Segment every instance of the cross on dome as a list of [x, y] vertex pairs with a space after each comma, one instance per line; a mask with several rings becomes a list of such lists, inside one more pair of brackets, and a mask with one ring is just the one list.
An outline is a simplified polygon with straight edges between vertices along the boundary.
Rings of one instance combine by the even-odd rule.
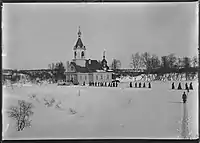
[[78, 37], [81, 37], [81, 34], [80, 27], [79, 25]]

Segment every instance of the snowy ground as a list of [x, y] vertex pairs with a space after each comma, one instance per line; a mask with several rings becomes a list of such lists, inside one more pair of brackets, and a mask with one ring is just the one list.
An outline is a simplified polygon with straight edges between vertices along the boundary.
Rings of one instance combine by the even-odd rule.
[[[37, 85], [20, 87], [14, 86], [13, 90], [10, 88], [3, 88], [3, 108], [4, 128], [3, 126], [4, 134], [4, 139], [41, 138], [125, 138], [177, 138], [182, 134], [178, 130], [182, 127], [181, 122], [183, 115], [184, 117], [183, 106], [188, 113], [189, 121], [189, 130], [192, 131], [192, 138], [196, 137], [198, 131], [197, 106], [198, 99], [197, 94], [197, 81], [193, 82], [194, 90], [189, 92], [187, 105], [185, 107], [183, 105], [181, 96], [184, 90], [179, 91], [177, 90], [171, 90], [171, 82], [166, 82], [154, 81], [151, 89], [145, 88], [127, 88], [129, 83], [123, 83], [118, 87], [72, 87], [51, 85], [35, 86]], [[17, 132], [15, 128], [15, 120], [7, 118], [6, 111], [10, 105], [17, 105], [17, 100], [22, 99], [33, 103], [35, 107], [33, 109], [34, 115], [31, 117], [32, 121], [32, 128], [27, 128], [21, 132]], [[56, 103], [61, 102], [62, 109], [56, 109], [55, 106], [51, 107], [45, 107], [43, 99], [43, 98], [50, 99], [53, 97], [56, 99]], [[38, 101], [28, 98], [28, 96], [33, 94], [35, 94], [38, 99]], [[69, 112], [69, 108], [73, 108], [77, 111], [76, 115]], [[79, 89], [80, 91], [80, 97], [79, 94]]]

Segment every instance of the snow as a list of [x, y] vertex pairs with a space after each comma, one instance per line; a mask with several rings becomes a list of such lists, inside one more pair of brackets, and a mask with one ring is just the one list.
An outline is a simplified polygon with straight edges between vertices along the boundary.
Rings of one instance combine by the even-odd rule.
[[[130, 83], [122, 83], [117, 87], [99, 87], [69, 86], [56, 86], [55, 84], [51, 84], [43, 86], [31, 85], [33, 86], [14, 87], [14, 89], [7, 87], [3, 89], [3, 106], [4, 112], [3, 116], [4, 120], [4, 139], [39, 138], [121, 138], [125, 137], [132, 138], [177, 138], [181, 134], [176, 130], [181, 129], [181, 120], [183, 116], [183, 103], [180, 103], [183, 90], [180, 91], [176, 90], [171, 90], [171, 82], [153, 81], [151, 89], [145, 88], [127, 88]], [[17, 132], [14, 127], [15, 123], [13, 119], [8, 119], [5, 113], [11, 105], [17, 105], [17, 102], [20, 98], [34, 104], [33, 110], [34, 114], [30, 117], [32, 121], [32, 128], [27, 128], [21, 132]], [[192, 132], [193, 139], [195, 137], [198, 131], [197, 106], [197, 81], [193, 81], [194, 90], [189, 92], [187, 105], [188, 116], [191, 117], [189, 127]], [[45, 107], [43, 98], [49, 100], [54, 98], [56, 102], [52, 107]], [[37, 100], [29, 98], [29, 96], [35, 94], [36, 96]], [[75, 110], [77, 113], [72, 115], [70, 112], [70, 108]], [[55, 106], [60, 103], [61, 109], [57, 109]], [[178, 82], [174, 84], [177, 86]], [[182, 84], [184, 87], [184, 82]]]

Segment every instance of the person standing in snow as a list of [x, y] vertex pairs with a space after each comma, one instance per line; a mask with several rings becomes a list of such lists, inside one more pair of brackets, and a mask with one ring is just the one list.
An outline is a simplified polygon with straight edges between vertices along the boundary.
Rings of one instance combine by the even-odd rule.
[[190, 88], [188, 89], [193, 90], [193, 86], [191, 81], [190, 86]]
[[189, 88], [186, 82], [185, 84], [185, 89], [188, 90]]
[[130, 88], [132, 88], [132, 82], [130, 82]]
[[186, 96], [185, 91], [182, 96], [183, 103], [186, 103], [187, 99], [187, 94]]
[[175, 89], [174, 82], [172, 84], [172, 89]]

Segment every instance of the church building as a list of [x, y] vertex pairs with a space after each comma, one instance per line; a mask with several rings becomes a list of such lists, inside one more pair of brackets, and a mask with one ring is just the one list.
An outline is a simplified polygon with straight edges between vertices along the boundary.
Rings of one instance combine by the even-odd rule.
[[98, 82], [104, 83], [105, 82], [112, 82], [112, 70], [109, 70], [109, 68], [107, 65], [107, 63], [105, 55], [105, 50], [103, 53], [103, 57], [101, 61], [100, 62], [96, 60], [88, 59], [86, 59], [86, 48], [83, 43], [81, 39], [81, 33], [80, 28], [79, 26], [78, 37], [77, 41], [73, 49], [73, 58], [71, 62], [67, 62], [66, 80], [77, 84], [81, 84], [81, 86], [84, 82], [86, 84]]

